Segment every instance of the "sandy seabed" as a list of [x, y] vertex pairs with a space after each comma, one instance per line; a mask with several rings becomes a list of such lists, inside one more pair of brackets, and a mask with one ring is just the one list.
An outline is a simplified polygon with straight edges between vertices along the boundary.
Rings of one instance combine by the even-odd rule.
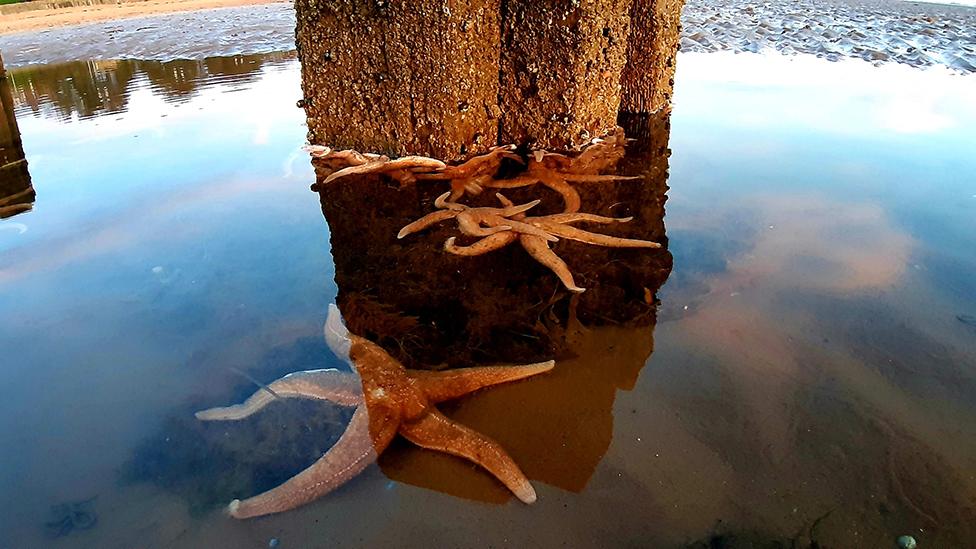
[[111, 4], [75, 6], [52, 9], [38, 9], [7, 15], [0, 15], [0, 34], [5, 34], [35, 31], [82, 24], [180, 12], [281, 2], [287, 0], [129, 0]]
[[[829, 59], [857, 58], [876, 63], [896, 62], [921, 67], [941, 64], [962, 72], [976, 72], [976, 8], [970, 7], [888, 0], [688, 0], [684, 9], [682, 51], [758, 51], [770, 48], [786, 54], [810, 54]], [[137, 3], [0, 16], [0, 48], [8, 67], [86, 59], [133, 58], [163, 60], [293, 50], [295, 17], [292, 3], [261, 0], [150, 0]], [[31, 28], [35, 30], [10, 33], [17, 28]], [[164, 14], [160, 11], [193, 10]], [[63, 26], [36, 30], [57, 24]]]
[[972, 7], [888, 0], [797, 0], [793, 1], [729, 0], [692, 0], [687, 2], [682, 17], [684, 30], [681, 45], [682, 51], [705, 52], [725, 50], [757, 52], [769, 47], [786, 54], [806, 53], [833, 60], [857, 58], [876, 63], [895, 62], [918, 66], [944, 65], [963, 72], [976, 72], [976, 8]]

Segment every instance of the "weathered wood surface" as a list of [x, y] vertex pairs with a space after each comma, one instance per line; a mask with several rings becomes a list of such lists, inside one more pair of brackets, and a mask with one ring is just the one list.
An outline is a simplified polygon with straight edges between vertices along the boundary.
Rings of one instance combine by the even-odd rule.
[[317, 144], [397, 155], [420, 154], [451, 160], [483, 152], [493, 145], [513, 142], [547, 148], [571, 148], [614, 129], [621, 105], [632, 112], [652, 112], [668, 102], [678, 37], [681, 0], [581, 0], [577, 1], [477, 0], [472, 2], [425, 0], [341, 0], [335, 1], [297, 0], [297, 37], [310, 141]]
[[620, 111], [631, 113], [649, 113], [664, 108], [669, 104], [673, 91], [676, 54], [678, 50], [681, 30], [680, 15], [684, 0], [633, 0], [627, 59], [621, 78]]
[[631, 0], [591, 0], [583, 2], [569, 2], [561, 0], [511, 0], [504, 3], [502, 21], [501, 85], [500, 106], [503, 114], [500, 139], [502, 143], [534, 143], [541, 148], [562, 148], [575, 146], [614, 130], [620, 99], [620, 78], [626, 59]]
[[302, 81], [310, 141], [336, 147], [394, 154], [424, 154], [442, 158], [465, 156], [471, 149], [484, 149], [496, 142], [498, 122], [499, 0], [474, 0], [470, 2], [444, 2], [433, 0], [345, 0], [339, 1], [297, 0], [297, 46], [302, 65]]

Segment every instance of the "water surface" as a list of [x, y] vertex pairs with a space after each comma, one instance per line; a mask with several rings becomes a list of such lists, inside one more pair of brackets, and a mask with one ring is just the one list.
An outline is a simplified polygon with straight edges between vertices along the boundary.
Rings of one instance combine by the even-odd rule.
[[[225, 501], [271, 487], [317, 457], [339, 434], [349, 414], [315, 404], [278, 405], [256, 423], [208, 430], [193, 422], [192, 410], [234, 402], [255, 389], [237, 370], [266, 383], [290, 371], [340, 365], [320, 336], [327, 306], [335, 300], [405, 360], [424, 361], [436, 346], [406, 337], [413, 327], [379, 283], [353, 269], [357, 245], [380, 259], [400, 256], [374, 243], [356, 243], [328, 230], [356, 211], [324, 218], [305, 154], [298, 67], [293, 52], [165, 62], [126, 60], [26, 67], [10, 72], [11, 97], [34, 190], [33, 210], [0, 221], [0, 363], [8, 391], [0, 406], [0, 547], [264, 547], [273, 536], [285, 547], [439, 544], [446, 546], [706, 546], [710, 543], [888, 547], [898, 534], [912, 533], [924, 547], [962, 546], [976, 534], [976, 177], [976, 78], [941, 70], [753, 54], [682, 54], [670, 127], [670, 188], [662, 227], [675, 263], [642, 280], [655, 301], [604, 294], [572, 324], [567, 295], [554, 291], [551, 326], [562, 326], [554, 376], [486, 392], [444, 408], [450, 416], [498, 439], [533, 480], [540, 500], [527, 508], [468, 464], [401, 445], [347, 486], [312, 505], [264, 519], [238, 523], [221, 513]], [[45, 527], [53, 504], [91, 499], [98, 524], [55, 539]], [[504, 349], [473, 350], [468, 361], [509, 352], [509, 359], [537, 359], [539, 334], [524, 327], [480, 340], [509, 342]], [[493, 280], [473, 276], [465, 282], [471, 306], [494, 312], [497, 323], [513, 316], [522, 303], [479, 301]], [[585, 275], [591, 258], [570, 250], [564, 258]], [[514, 253], [483, 265], [499, 269], [522, 264]], [[476, 340], [471, 332], [444, 325], [443, 334]], [[538, 270], [531, 283], [551, 284], [547, 271]], [[609, 258], [636, 265], [640, 255], [613, 255]], [[363, 192], [363, 212], [377, 195]], [[657, 314], [640, 316], [637, 301]]]

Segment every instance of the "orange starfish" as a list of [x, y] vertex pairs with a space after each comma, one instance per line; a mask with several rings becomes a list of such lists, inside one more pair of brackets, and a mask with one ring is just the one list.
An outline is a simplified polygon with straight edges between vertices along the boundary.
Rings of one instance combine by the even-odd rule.
[[[446, 192], [435, 199], [435, 206], [439, 209], [405, 226], [399, 232], [396, 238], [401, 239], [409, 235], [427, 228], [435, 224], [455, 217], [463, 234], [474, 236], [488, 236], [499, 232], [517, 229], [523, 233], [532, 234], [546, 240], [556, 242], [557, 238], [538, 228], [519, 221], [518, 216], [542, 202], [537, 200], [518, 206], [510, 202], [504, 208], [472, 207], [448, 201], [451, 192]], [[482, 223], [488, 227], [481, 227]]]
[[525, 171], [515, 177], [504, 179], [496, 178], [502, 159], [509, 158], [525, 165], [525, 160], [514, 152], [515, 146], [495, 147], [488, 153], [474, 157], [457, 166], [449, 166], [445, 169], [432, 174], [416, 174], [416, 180], [449, 180], [451, 184], [450, 201], [456, 201], [465, 194], [478, 195], [486, 188], [507, 189], [523, 187], [540, 183], [559, 193], [564, 198], [564, 212], [569, 213], [578, 211], [580, 207], [580, 194], [570, 183], [602, 182], [641, 179], [637, 176], [599, 175], [600, 171], [613, 168], [624, 155], [626, 139], [620, 127], [605, 138], [594, 138], [578, 155], [572, 156], [540, 150], [531, 151]]
[[[605, 224], [630, 222], [632, 217], [614, 218], [585, 213], [572, 212], [532, 217], [527, 216], [525, 212], [537, 204], [538, 200], [522, 206], [516, 206], [499, 192], [495, 195], [502, 203], [504, 208], [472, 208], [448, 201], [446, 192], [434, 202], [439, 209], [404, 227], [398, 235], [399, 239], [446, 219], [457, 218], [459, 230], [463, 235], [484, 237], [469, 246], [457, 246], [455, 237], [448, 238], [444, 244], [445, 251], [456, 255], [469, 256], [482, 255], [502, 248], [518, 240], [528, 254], [555, 274], [569, 291], [582, 292], [586, 289], [577, 286], [568, 265], [550, 249], [549, 242], [555, 242], [560, 237], [598, 246], [624, 248], [661, 248], [659, 243], [643, 240], [615, 237], [583, 230], [569, 225], [578, 222], [600, 223]], [[479, 215], [470, 214], [483, 209], [489, 214]]]
[[363, 154], [353, 150], [336, 151], [327, 146], [317, 145], [307, 145], [303, 148], [314, 158], [324, 160], [331, 164], [335, 170], [325, 178], [321, 185], [326, 185], [340, 178], [355, 174], [384, 173], [397, 180], [403, 185], [415, 183], [417, 172], [426, 172], [447, 169], [446, 164], [436, 159], [422, 156], [406, 156], [391, 160], [388, 156], [368, 153]]
[[523, 159], [513, 151], [517, 148], [513, 145], [491, 147], [488, 153], [475, 156], [456, 166], [448, 166], [444, 169], [435, 173], [425, 174], [418, 174], [416, 178], [422, 180], [443, 180], [450, 181], [452, 190], [450, 195], [452, 202], [466, 193], [477, 195], [483, 191], [482, 185], [491, 182], [499, 170], [502, 160], [506, 158], [520, 163], [524, 163]]
[[554, 361], [526, 365], [466, 368], [437, 372], [406, 369], [378, 345], [345, 329], [335, 305], [331, 305], [325, 328], [326, 340], [337, 355], [348, 358], [359, 375], [331, 370], [312, 370], [289, 374], [257, 392], [241, 404], [197, 412], [197, 418], [205, 421], [242, 419], [256, 412], [276, 398], [306, 398], [324, 400], [356, 409], [345, 432], [330, 450], [311, 466], [277, 487], [242, 501], [234, 499], [228, 507], [232, 516], [242, 519], [286, 511], [318, 499], [353, 478], [377, 458], [398, 433], [408, 440], [424, 448], [441, 451], [473, 461], [491, 473], [526, 504], [537, 500], [534, 488], [504, 449], [493, 440], [451, 420], [439, 412], [433, 404], [460, 397], [485, 387], [526, 378], [552, 370]]

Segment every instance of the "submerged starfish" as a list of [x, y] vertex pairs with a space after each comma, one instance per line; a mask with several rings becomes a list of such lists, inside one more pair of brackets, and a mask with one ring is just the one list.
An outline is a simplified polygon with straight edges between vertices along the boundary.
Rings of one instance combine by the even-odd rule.
[[290, 510], [323, 496], [351, 479], [373, 462], [398, 433], [419, 446], [465, 458], [485, 468], [525, 503], [535, 502], [536, 494], [531, 484], [504, 449], [493, 440], [451, 420], [439, 412], [433, 404], [463, 396], [481, 388], [526, 378], [552, 370], [554, 361], [526, 365], [465, 368], [439, 372], [408, 370], [375, 343], [350, 333], [343, 325], [336, 306], [331, 305], [325, 327], [326, 340], [337, 355], [347, 357], [359, 375], [332, 369], [297, 372], [283, 377], [253, 395], [241, 404], [198, 412], [195, 417], [205, 421], [242, 419], [256, 412], [278, 397], [318, 399], [356, 408], [347, 429], [334, 446], [312, 465], [276, 488], [242, 501], [234, 499], [228, 507], [231, 515], [242, 519]]
[[[517, 206], [510, 202], [503, 208], [479, 207], [475, 208], [452, 202], [448, 199], [450, 191], [439, 196], [435, 201], [435, 206], [439, 209], [405, 226], [399, 232], [396, 238], [400, 239], [443, 221], [455, 218], [462, 233], [473, 236], [486, 236], [515, 229], [528, 234], [532, 234], [549, 241], [559, 241], [557, 238], [534, 226], [518, 221], [519, 217], [542, 201], [537, 200]], [[483, 228], [482, 224], [488, 226]]]
[[644, 240], [621, 238], [587, 231], [571, 226], [572, 223], [587, 222], [604, 224], [630, 222], [632, 217], [614, 218], [585, 213], [573, 212], [534, 217], [525, 216], [528, 207], [517, 207], [501, 193], [496, 193], [496, 197], [502, 202], [504, 209], [486, 208], [511, 213], [500, 221], [491, 218], [486, 222], [488, 229], [480, 228], [479, 218], [473, 218], [462, 224], [461, 215], [475, 209], [447, 201], [445, 193], [434, 202], [440, 209], [406, 226], [399, 232], [398, 239], [443, 220], [457, 217], [460, 231], [465, 235], [485, 237], [466, 247], [455, 245], [456, 237], [449, 237], [444, 244], [444, 249], [453, 254], [467, 256], [481, 255], [502, 248], [517, 240], [532, 257], [554, 272], [567, 289], [574, 292], [583, 292], [585, 288], [578, 287], [567, 264], [549, 248], [549, 242], [557, 241], [559, 237], [599, 246], [625, 248], [661, 248], [659, 243]]

